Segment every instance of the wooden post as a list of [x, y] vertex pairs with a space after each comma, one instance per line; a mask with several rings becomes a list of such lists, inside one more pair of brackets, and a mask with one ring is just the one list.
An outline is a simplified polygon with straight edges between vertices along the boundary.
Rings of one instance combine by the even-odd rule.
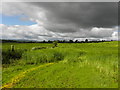
[[11, 51], [15, 51], [15, 49], [14, 45], [11, 45]]

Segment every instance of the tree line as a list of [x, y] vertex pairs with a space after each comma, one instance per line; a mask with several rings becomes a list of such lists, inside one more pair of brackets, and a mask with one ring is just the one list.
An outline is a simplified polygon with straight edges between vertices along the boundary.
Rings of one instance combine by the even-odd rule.
[[[87, 39], [83, 40], [85, 41], [81, 41], [75, 40], [76, 41], [70, 40], [52, 40], [44, 41], [46, 40], [40, 41], [31, 41], [27, 40], [29, 41], [25, 40], [1, 40], [2, 43], [54, 43], [52, 42], [57, 41], [59, 43], [94, 43], [105, 42], [109, 42], [106, 40], [98, 40], [100, 41], [96, 40], [90, 41]], [[113, 41], [112, 39], [111, 41]]]

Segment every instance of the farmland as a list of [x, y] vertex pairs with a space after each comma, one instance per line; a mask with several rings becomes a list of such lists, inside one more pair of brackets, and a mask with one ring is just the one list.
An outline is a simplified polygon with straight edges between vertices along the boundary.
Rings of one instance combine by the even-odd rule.
[[[118, 42], [116, 41], [110, 41], [112, 42], [91, 43], [58, 43], [58, 47], [52, 48], [52, 43], [3, 43], [2, 46], [3, 55], [2, 74], [2, 83], [3, 87], [10, 88], [117, 88], [118, 86]], [[14, 45], [15, 49], [16, 52], [12, 54], [11, 53], [9, 49], [11, 48], [11, 45]], [[32, 50], [33, 47], [47, 47], [43, 49], [40, 49]], [[13, 55], [14, 57], [9, 56], [9, 55]]]

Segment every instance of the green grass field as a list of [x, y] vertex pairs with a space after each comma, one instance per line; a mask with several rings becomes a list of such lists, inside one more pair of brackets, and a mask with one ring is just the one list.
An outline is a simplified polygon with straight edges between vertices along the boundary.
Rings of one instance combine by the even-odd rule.
[[[2, 45], [2, 49], [4, 53], [6, 54], [2, 57], [6, 57], [7, 53], [8, 53], [8, 49], [10, 49], [11, 45], [15, 45], [15, 50], [17, 51], [21, 50], [22, 56], [18, 59], [11, 59], [11, 58], [5, 62], [9, 61], [9, 63], [3, 63], [2, 74], [2, 84], [4, 87], [19, 88], [117, 88], [118, 86], [118, 42], [116, 41], [111, 41], [113, 42], [92, 43], [58, 43], [58, 47], [54, 48], [51, 48], [53, 44], [41, 43], [3, 43]], [[45, 49], [32, 50], [33, 47], [48, 47]], [[53, 63], [49, 65], [46, 65], [50, 63]], [[7, 59], [9, 58], [4, 58]]]

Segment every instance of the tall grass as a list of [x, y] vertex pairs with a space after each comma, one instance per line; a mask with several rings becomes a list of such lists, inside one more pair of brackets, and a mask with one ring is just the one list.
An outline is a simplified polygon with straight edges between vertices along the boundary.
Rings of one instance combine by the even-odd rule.
[[9, 49], [7, 50], [3, 50], [2, 53], [2, 64], [9, 64], [13, 62], [13, 60], [17, 60], [21, 58], [22, 56], [23, 50], [17, 50], [13, 51]]

